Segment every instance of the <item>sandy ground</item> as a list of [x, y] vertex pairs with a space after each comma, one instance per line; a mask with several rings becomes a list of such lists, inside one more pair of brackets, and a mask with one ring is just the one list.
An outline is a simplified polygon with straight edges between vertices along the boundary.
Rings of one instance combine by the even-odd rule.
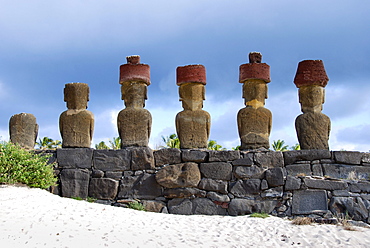
[[223, 216], [184, 216], [144, 212], [92, 203], [59, 197], [40, 189], [0, 185], [0, 248], [25, 247], [132, 247], [273, 247], [299, 246], [304, 247], [370, 247], [370, 229], [357, 227], [358, 231], [346, 231], [341, 226], [316, 224], [302, 226], [292, 225], [290, 221], [274, 217], [263, 219], [244, 216], [235, 217]]

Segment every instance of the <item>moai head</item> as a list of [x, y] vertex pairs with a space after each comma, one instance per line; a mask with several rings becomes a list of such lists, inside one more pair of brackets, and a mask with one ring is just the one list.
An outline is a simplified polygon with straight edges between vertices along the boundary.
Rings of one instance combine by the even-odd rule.
[[86, 109], [87, 107], [87, 103], [89, 100], [89, 88], [87, 84], [83, 83], [69, 83], [65, 85], [64, 92], [64, 101], [67, 102], [67, 108], [70, 109]]
[[298, 89], [299, 87], [299, 101], [301, 105], [301, 109], [304, 114], [309, 112], [314, 113], [318, 113], [322, 111], [322, 105], [324, 102], [325, 96], [325, 92], [324, 88], [327, 84], [329, 80], [324, 67], [322, 60], [307, 60], [299, 62], [294, 82]]
[[11, 117], [9, 122], [9, 126], [10, 140], [12, 143], [17, 144], [26, 149], [33, 149], [37, 138], [38, 132], [38, 124], [36, 123], [36, 119], [34, 115], [27, 113], [19, 113], [21, 114], [16, 114]]
[[261, 53], [255, 52], [251, 52], [249, 55], [249, 63], [241, 65], [239, 69], [240, 73], [239, 74], [239, 82], [243, 84], [243, 97], [245, 100], [245, 105], [250, 106], [263, 106], [267, 97], [267, 85], [270, 81], [270, 66], [264, 63], [261, 63], [262, 59]]
[[185, 110], [189, 110], [193, 111], [203, 109], [203, 100], [205, 100], [205, 89], [204, 85], [206, 85], [206, 73], [204, 65], [188, 65], [186, 66], [177, 67], [177, 85], [181, 87], [179, 87], [179, 93], [180, 99], [178, 99], [182, 102], [182, 106]]
[[136, 55], [126, 57], [127, 63], [120, 66], [120, 79], [122, 99], [125, 103], [125, 107], [143, 108], [145, 105], [145, 101], [147, 98], [147, 86], [150, 85], [150, 69], [149, 65], [145, 64], [140, 64], [140, 56]]

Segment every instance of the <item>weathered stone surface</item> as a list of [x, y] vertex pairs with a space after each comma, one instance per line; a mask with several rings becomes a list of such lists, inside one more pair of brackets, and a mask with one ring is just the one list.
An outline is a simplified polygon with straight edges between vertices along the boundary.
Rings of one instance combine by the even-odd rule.
[[348, 189], [344, 190], [333, 190], [332, 194], [334, 195], [332, 196], [343, 197], [349, 197], [350, 195], [349, 191], [348, 190]]
[[175, 148], [169, 148], [167, 149], [162, 149], [155, 151], [154, 150], [155, 165], [157, 166], [161, 166], [167, 164], [177, 164], [181, 163], [181, 152], [179, 149]]
[[222, 202], [230, 202], [230, 198], [229, 196], [225, 194], [221, 194], [214, 192], [208, 192], [207, 194], [207, 198], [208, 198], [213, 201]]
[[234, 198], [236, 199], [232, 199], [229, 205], [228, 211], [229, 215], [236, 216], [241, 215], [245, 215], [250, 214], [256, 212], [271, 213], [276, 206], [278, 201], [274, 200], [261, 200], [263, 201], [257, 200], [246, 199]]
[[227, 162], [235, 160], [240, 158], [240, 152], [236, 150], [237, 151], [220, 151], [210, 150], [209, 153], [209, 162]]
[[323, 172], [324, 176], [326, 176], [332, 178], [339, 178], [341, 177], [340, 172], [340, 167], [342, 167], [342, 165], [338, 164], [322, 164]]
[[121, 85], [121, 94], [125, 104], [126, 108], [119, 112], [117, 119], [118, 130], [121, 141], [121, 146], [122, 148], [134, 146], [147, 147], [151, 131], [152, 119], [150, 112], [144, 108], [147, 97], [147, 86], [150, 85], [150, 69], [149, 65], [143, 64], [140, 63], [140, 56], [130, 56], [126, 58], [128, 63], [120, 66], [120, 77], [119, 82]]
[[310, 85], [305, 87], [299, 88], [299, 100], [303, 114], [300, 115], [296, 118], [295, 125], [296, 130], [300, 146], [302, 150], [307, 150], [318, 149], [329, 150], [328, 142], [331, 125], [330, 118], [324, 114], [321, 113], [322, 107], [323, 102], [324, 104], [324, 89], [322, 86], [314, 85]]
[[268, 168], [279, 167], [283, 167], [284, 165], [283, 153], [281, 152], [258, 152], [254, 154], [254, 159], [257, 165], [261, 167]]
[[332, 197], [332, 198], [329, 204], [330, 210], [336, 215], [342, 215], [344, 218], [347, 213], [348, 213], [350, 217], [351, 217], [355, 220], [361, 220], [366, 221], [369, 215], [368, 211], [361, 197]]
[[232, 161], [232, 165], [235, 166], [252, 166], [253, 164], [253, 155], [251, 156], [239, 159]]
[[362, 155], [363, 157], [362, 153], [358, 152], [350, 151], [334, 151], [333, 153], [335, 161], [338, 163], [349, 164], [355, 164], [360, 165], [361, 163]]
[[184, 109], [176, 115], [176, 129], [180, 142], [180, 146], [182, 149], [201, 148], [207, 148], [208, 141], [210, 130], [211, 119], [209, 113], [203, 110], [202, 111], [203, 104], [203, 100], [205, 100], [205, 89], [204, 85], [206, 84], [205, 69], [204, 65], [188, 65], [186, 66], [181, 66], [177, 67], [177, 83], [180, 87], [179, 90], [180, 100]]
[[63, 169], [60, 174], [61, 189], [61, 193], [63, 197], [79, 197], [84, 199], [87, 198], [88, 194], [89, 180], [90, 176], [88, 171], [87, 170], [75, 169]]
[[297, 150], [293, 151], [287, 151], [283, 152], [284, 159], [285, 165], [288, 165], [293, 164], [297, 161], [309, 161], [321, 159], [329, 159], [331, 158], [331, 154], [329, 150]]
[[[124, 97], [126, 108], [120, 111], [117, 118], [118, 129], [119, 135], [121, 139], [121, 147], [123, 148], [135, 146], [142, 147], [147, 147], [148, 145], [151, 129], [152, 121], [152, 117], [149, 111], [143, 108], [144, 101], [144, 93], [146, 96], [146, 85], [141, 83], [136, 83], [132, 84], [127, 84], [133, 89], [125, 89], [126, 93], [122, 94], [132, 94]], [[121, 88], [123, 92], [122, 88], [127, 86], [123, 85]]]
[[105, 175], [107, 178], [116, 179], [114, 180], [119, 180], [123, 178], [123, 174], [122, 171], [106, 171]]
[[223, 209], [221, 206], [217, 205], [210, 200], [206, 198], [194, 198], [196, 199], [192, 200], [192, 205], [193, 207], [192, 212], [193, 214], [206, 215], [226, 215], [227, 213], [226, 209]]
[[92, 170], [92, 175], [91, 173], [92, 178], [100, 178], [104, 177], [104, 172], [100, 170]]
[[186, 163], [170, 165], [163, 168], [156, 173], [156, 179], [159, 184], [164, 187], [169, 188], [195, 187], [197, 186], [201, 178], [201, 175], [197, 163], [188, 162]]
[[350, 188], [350, 192], [357, 193], [363, 192], [370, 193], [370, 182], [359, 182], [357, 183], [350, 183], [349, 190]]
[[204, 177], [219, 180], [231, 180], [232, 172], [232, 166], [230, 163], [222, 162], [212, 162], [210, 163], [201, 163], [200, 166], [200, 171]]
[[340, 167], [339, 168], [340, 174], [340, 178], [354, 180], [369, 180], [370, 178], [370, 167], [364, 166], [342, 166]]
[[[272, 121], [272, 114], [268, 109], [264, 108], [265, 100], [267, 97], [267, 83], [270, 82], [269, 71], [269, 66], [264, 63], [260, 63], [262, 56], [260, 53], [258, 60], [250, 59], [250, 63], [241, 65], [240, 68], [239, 82], [243, 84], [243, 96], [246, 107], [239, 110], [237, 117], [239, 135], [241, 142], [240, 150], [250, 149], [269, 148], [269, 136], [271, 131]], [[256, 56], [250, 54], [251, 58]]]
[[19, 113], [21, 114], [16, 114], [11, 117], [9, 123], [9, 127], [10, 141], [15, 144], [17, 144], [26, 149], [33, 149], [37, 138], [39, 126], [36, 122], [36, 119], [34, 115], [27, 113]]
[[284, 185], [284, 178], [283, 169], [278, 167], [274, 168], [271, 168], [266, 171], [265, 176], [266, 179], [268, 183], [269, 187], [275, 187]]
[[291, 176], [288, 175], [286, 181], [285, 186], [285, 190], [288, 191], [300, 189], [301, 185], [301, 180], [302, 179]]
[[208, 160], [208, 151], [196, 150], [183, 150], [182, 153], [182, 161], [185, 162], [197, 162], [195, 163], [207, 162]]
[[362, 153], [362, 155], [361, 162], [365, 164], [370, 164], [370, 153]]
[[132, 159], [131, 162], [131, 170], [148, 170], [153, 169], [155, 168], [153, 152], [149, 147], [139, 147], [135, 148], [131, 148], [127, 149], [130, 150]]
[[312, 175], [315, 176], [323, 176], [323, 172], [321, 164], [313, 164], [312, 167]]
[[174, 214], [191, 215], [192, 213], [192, 208], [193, 210], [192, 202], [188, 199], [175, 198], [175, 199], [170, 200], [167, 205], [168, 207], [168, 211], [170, 214]]
[[163, 209], [166, 205], [164, 202], [159, 201], [147, 200], [143, 200], [142, 203], [146, 211], [151, 212], [161, 213]]
[[228, 192], [228, 183], [225, 181], [220, 180], [216, 180], [209, 178], [202, 178], [198, 186], [199, 189], [204, 189], [202, 190], [221, 192], [219, 193], [227, 194]]
[[249, 196], [253, 194], [257, 194], [260, 193], [260, 189], [261, 181], [260, 179], [249, 179], [247, 180], [239, 180], [231, 187], [230, 192], [237, 197], [244, 197]]
[[143, 173], [143, 174], [137, 176], [125, 177], [121, 180], [121, 184], [120, 185], [118, 194], [118, 198], [140, 199], [147, 200], [153, 200], [157, 197], [162, 196], [162, 190], [161, 186], [157, 183], [155, 179], [155, 175]]
[[195, 188], [167, 188], [169, 189], [165, 189], [163, 193], [164, 197], [169, 198], [194, 198], [195, 196], [198, 197], [206, 197], [207, 192], [206, 191]]
[[324, 87], [328, 84], [329, 79], [326, 73], [323, 62], [322, 60], [306, 60], [299, 62], [296, 74], [294, 79], [294, 83], [298, 88], [306, 86], [311, 86], [315, 85], [317, 86]]
[[348, 184], [345, 182], [339, 181], [325, 180], [321, 180], [306, 178], [304, 178], [304, 182], [307, 187], [312, 188], [320, 189], [333, 190], [342, 190], [348, 188]]
[[309, 214], [313, 213], [318, 210], [326, 211], [328, 210], [327, 199], [327, 194], [325, 190], [306, 190], [304, 191], [294, 191], [293, 195], [292, 204], [292, 214]]
[[309, 164], [291, 164], [293, 165], [288, 165], [285, 167], [287, 172], [287, 175], [294, 176], [300, 175], [301, 176], [310, 176], [311, 174], [311, 165]]
[[94, 149], [88, 148], [67, 148], [63, 149], [57, 149], [56, 154], [59, 168], [92, 168], [93, 150]]
[[98, 199], [113, 200], [116, 196], [117, 195], [119, 182], [116, 180], [108, 178], [93, 178], [90, 180], [89, 189], [89, 196]]
[[268, 180], [263, 179], [262, 181], [261, 179], [261, 185], [260, 188], [261, 186], [261, 190], [265, 190], [269, 188], [267, 181]]
[[88, 148], [91, 146], [91, 142], [93, 134], [94, 126], [94, 116], [91, 111], [86, 110], [89, 99], [89, 88], [87, 84], [81, 83], [69, 83], [65, 85], [64, 92], [64, 101], [67, 102], [67, 106], [68, 110], [63, 112], [60, 116], [59, 121], [59, 127], [62, 139], [62, 148], [72, 148], [83, 147]]
[[279, 187], [271, 188], [266, 190], [261, 193], [261, 197], [264, 198], [275, 198], [282, 197], [283, 195], [283, 187], [281, 186]]
[[129, 150], [123, 149], [125, 150], [95, 150], [93, 155], [94, 167], [101, 170], [106, 171], [119, 171], [130, 170], [131, 164], [130, 166], [131, 156], [131, 151]]
[[261, 179], [263, 177], [265, 170], [260, 167], [256, 166], [257, 165], [253, 165], [249, 167], [245, 166], [235, 166], [234, 169], [234, 174], [236, 178], [241, 179], [257, 178]]
[[[271, 131], [272, 123], [272, 116], [271, 111], [264, 107], [264, 99], [262, 101], [254, 100], [246, 102], [246, 107], [239, 110], [237, 117], [239, 134], [241, 142], [240, 150], [264, 148], [269, 149], [269, 136]], [[251, 84], [251, 86], [247, 82], [243, 88], [245, 89], [248, 87], [253, 87], [256, 89], [249, 89], [243, 91], [245, 92], [256, 91], [265, 89], [267, 94], [267, 87], [264, 83], [258, 84]], [[261, 98], [265, 97], [261, 95]]]

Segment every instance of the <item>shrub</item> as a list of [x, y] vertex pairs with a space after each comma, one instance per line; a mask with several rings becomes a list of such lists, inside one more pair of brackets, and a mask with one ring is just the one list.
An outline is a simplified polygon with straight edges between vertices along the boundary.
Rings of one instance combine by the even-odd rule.
[[145, 208], [142, 203], [135, 201], [133, 202], [129, 202], [128, 204], [128, 208], [134, 209], [135, 210], [146, 211]]
[[0, 183], [8, 183], [10, 184], [19, 183], [28, 185], [29, 187], [33, 187], [45, 189], [56, 184], [57, 179], [55, 178], [52, 164], [48, 164], [49, 155], [41, 154], [40, 155], [36, 154], [32, 151], [28, 151], [10, 142], [0, 142]]

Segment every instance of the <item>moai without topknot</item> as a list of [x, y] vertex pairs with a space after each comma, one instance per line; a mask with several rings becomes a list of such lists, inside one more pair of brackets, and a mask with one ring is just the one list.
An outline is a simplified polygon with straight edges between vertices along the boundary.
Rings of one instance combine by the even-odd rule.
[[243, 84], [243, 97], [245, 100], [246, 107], [239, 110], [237, 117], [238, 129], [241, 142], [240, 150], [255, 149], [264, 148], [269, 149], [269, 137], [272, 125], [272, 115], [270, 111], [264, 107], [265, 101], [267, 98], [267, 85], [270, 81], [270, 66], [262, 62], [262, 55], [256, 51], [249, 54], [249, 63], [240, 65], [239, 82]]
[[121, 139], [121, 148], [134, 146], [143, 147], [147, 147], [149, 142], [150, 132], [151, 134], [152, 117], [149, 111], [145, 109], [145, 101], [147, 98], [147, 86], [150, 85], [150, 69], [149, 65], [140, 63], [140, 56], [127, 56], [127, 64], [120, 65], [120, 77], [119, 82], [121, 85], [121, 92], [126, 108], [120, 111], [118, 115], [117, 122], [119, 135]]
[[11, 117], [9, 122], [9, 126], [10, 140], [12, 143], [17, 144], [26, 149], [33, 149], [37, 138], [39, 126], [36, 122], [36, 119], [34, 115], [27, 113], [19, 113], [21, 114], [16, 114]]
[[324, 102], [325, 91], [324, 87], [328, 84], [329, 79], [325, 71], [324, 65], [322, 60], [307, 60], [299, 62], [294, 81], [295, 85], [299, 88], [299, 101], [301, 105], [301, 109], [303, 113], [296, 118], [295, 125], [300, 147], [300, 148], [305, 150], [312, 149], [323, 149], [328, 150], [329, 148], [328, 142], [331, 124], [329, 117], [322, 113], [322, 105]]
[[90, 148], [93, 134], [94, 126], [94, 117], [93, 113], [87, 110], [87, 103], [89, 100], [89, 88], [87, 84], [83, 83], [69, 83], [65, 85], [64, 92], [64, 100], [67, 104], [68, 110], [64, 111], [60, 116], [59, 121], [59, 126], [60, 132], [62, 139], [62, 148]]
[[179, 92], [180, 100], [182, 103], [183, 110], [176, 115], [176, 127], [177, 135], [180, 141], [180, 148], [184, 149], [197, 148], [207, 148], [210, 131], [211, 119], [210, 114], [202, 109], [203, 107], [203, 100], [205, 100], [206, 72], [204, 65], [188, 65], [186, 66], [177, 67], [177, 84], [179, 87]]

